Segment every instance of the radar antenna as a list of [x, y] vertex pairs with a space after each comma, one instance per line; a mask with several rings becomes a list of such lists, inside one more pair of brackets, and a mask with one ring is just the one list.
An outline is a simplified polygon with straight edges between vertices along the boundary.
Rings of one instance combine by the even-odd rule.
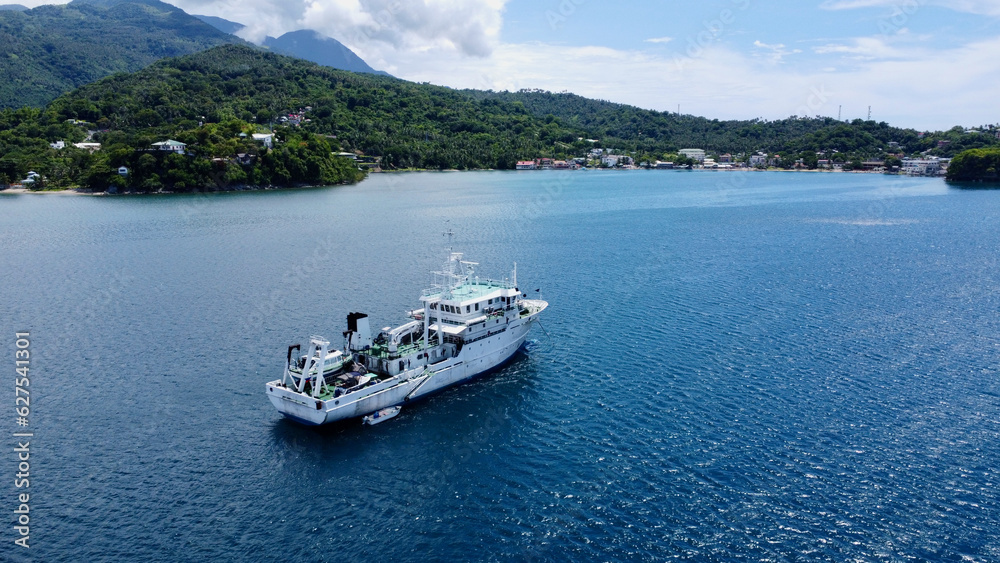
[[[448, 229], [441, 234], [448, 237], [448, 247], [450, 253], [453, 249], [452, 244], [452, 240], [455, 234], [453, 230], [449, 227]], [[446, 221], [446, 225], [447, 223], [450, 221]]]

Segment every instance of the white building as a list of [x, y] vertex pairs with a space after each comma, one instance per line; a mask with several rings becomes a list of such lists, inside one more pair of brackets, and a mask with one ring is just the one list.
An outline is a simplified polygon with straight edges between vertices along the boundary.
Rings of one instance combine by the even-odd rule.
[[79, 143], [74, 143], [74, 147], [79, 148], [77, 149], [87, 150], [92, 153], [96, 151], [101, 149], [101, 143], [85, 142]]
[[535, 170], [537, 167], [534, 161], [519, 161], [516, 165], [516, 170]]
[[758, 153], [760, 154], [751, 155], [749, 161], [750, 167], [766, 166], [768, 161], [768, 154]]
[[269, 149], [273, 148], [273, 134], [253, 134], [252, 136], [254, 141], [262, 143], [265, 147]]
[[171, 151], [179, 153], [183, 153], [186, 148], [186, 144], [170, 139], [166, 141], [151, 144], [153, 149], [165, 151]]
[[683, 149], [679, 151], [679, 154], [692, 159], [699, 162], [703, 162], [705, 160], [706, 154], [705, 150], [701, 149]]
[[950, 163], [950, 159], [932, 158], [923, 159], [912, 159], [908, 158], [902, 160], [902, 172], [907, 175], [922, 176], [936, 175], [940, 173], [943, 167]]
[[53, 149], [60, 150], [64, 149], [66, 145], [64, 141], [60, 140], [53, 143], [50, 143], [50, 147]]

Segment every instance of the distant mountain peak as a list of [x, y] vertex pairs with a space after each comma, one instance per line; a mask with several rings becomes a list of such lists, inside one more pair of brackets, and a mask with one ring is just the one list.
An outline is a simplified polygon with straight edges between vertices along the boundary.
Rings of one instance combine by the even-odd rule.
[[297, 30], [285, 34], [277, 38], [267, 37], [263, 45], [275, 52], [315, 62], [321, 65], [354, 72], [387, 75], [387, 73], [375, 70], [350, 49], [335, 39], [323, 35], [313, 30]]
[[234, 34], [247, 26], [243, 24], [224, 19], [220, 17], [200, 15], [195, 15], [193, 16], [225, 33]]
[[[276, 53], [311, 61], [328, 67], [362, 73], [389, 75], [383, 71], [375, 70], [350, 49], [337, 40], [313, 30], [303, 29], [286, 33], [277, 38], [267, 36], [262, 45]], [[234, 34], [247, 27], [243, 24], [215, 16], [195, 15], [193, 16], [225, 33]], [[102, 2], [127, 0], [76, 0]]]

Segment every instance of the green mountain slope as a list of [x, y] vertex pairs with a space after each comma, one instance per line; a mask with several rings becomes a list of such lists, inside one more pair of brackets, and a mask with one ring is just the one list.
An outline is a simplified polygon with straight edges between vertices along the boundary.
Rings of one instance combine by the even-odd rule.
[[0, 11], [0, 107], [42, 106], [61, 94], [114, 73], [135, 71], [159, 59], [196, 52], [215, 46], [242, 40], [224, 33], [174, 7], [156, 0], [98, 1], [77, 1], [65, 5], [48, 5], [25, 11]]
[[520, 104], [475, 99], [462, 92], [442, 87], [412, 83], [384, 76], [346, 72], [244, 46], [229, 45], [181, 58], [161, 61], [133, 74], [111, 76], [58, 99], [48, 108], [53, 120], [80, 119], [98, 123], [113, 131], [107, 136], [168, 135], [191, 128], [201, 121], [217, 123], [235, 120], [263, 125], [277, 120], [281, 115], [311, 106], [300, 129], [318, 134], [336, 136], [341, 148], [383, 157], [383, 163], [390, 167], [452, 168], [512, 168], [518, 158], [566, 150], [557, 143], [576, 143], [583, 129], [565, 127], [533, 117]]
[[[793, 167], [798, 159], [814, 168], [820, 151], [853, 165], [866, 158], [930, 151], [938, 153], [997, 145], [1000, 141], [991, 134], [956, 129], [927, 135], [874, 122], [792, 118], [778, 121], [721, 121], [649, 111], [565, 94], [462, 91], [383, 76], [345, 72], [243, 45], [225, 45], [191, 55], [159, 61], [135, 73], [113, 75], [57, 98], [44, 110], [19, 109], [0, 112], [0, 179], [19, 180], [32, 169], [50, 180], [50, 186], [123, 184], [114, 171], [123, 165], [131, 171], [123, 187], [130, 189], [211, 189], [234, 185], [296, 185], [357, 180], [357, 170], [330, 155], [345, 150], [380, 158], [383, 168], [485, 168], [512, 169], [518, 160], [545, 157], [560, 158], [581, 156], [595, 146], [612, 147], [642, 159], [667, 157], [679, 148], [702, 148], [714, 153], [781, 152], [781, 166]], [[93, 155], [48, 147], [53, 141], [83, 141], [89, 128], [104, 148]], [[171, 138], [187, 144], [186, 159], [146, 154], [153, 143]], [[264, 151], [249, 136], [274, 129], [279, 143], [274, 151]], [[235, 165], [238, 155], [243, 155], [254, 163]]]
[[300, 30], [287, 33], [277, 38], [271, 37], [266, 38], [264, 45], [274, 52], [315, 62], [324, 66], [360, 73], [367, 73], [388, 74], [374, 69], [347, 47], [335, 39], [324, 36], [312, 30]]
[[[703, 148], [713, 153], [751, 154], [757, 151], [797, 155], [803, 152], [841, 153], [860, 158], [878, 158], [884, 153], [914, 153], [928, 151], [940, 156], [951, 156], [966, 149], [992, 145], [997, 140], [985, 135], [967, 135], [961, 127], [949, 131], [922, 135], [917, 130], [892, 127], [883, 122], [856, 120], [848, 124], [831, 118], [804, 118], [792, 117], [781, 120], [721, 120], [648, 110], [622, 104], [586, 98], [573, 94], [526, 90], [517, 92], [487, 92], [470, 90], [465, 92], [476, 99], [491, 99], [522, 104], [531, 114], [543, 118], [551, 116], [563, 123], [586, 130], [605, 146], [638, 153], [674, 152], [683, 148]], [[946, 141], [945, 146], [938, 148], [938, 141]]]

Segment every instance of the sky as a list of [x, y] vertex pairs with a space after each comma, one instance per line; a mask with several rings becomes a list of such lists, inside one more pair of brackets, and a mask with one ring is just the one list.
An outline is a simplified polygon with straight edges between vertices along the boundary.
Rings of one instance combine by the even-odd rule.
[[575, 94], [653, 109], [724, 119], [779, 119], [794, 115], [867, 118], [870, 105], [872, 119], [923, 130], [943, 130], [957, 125], [974, 126], [1000, 122], [1000, 0], [722, 0], [682, 1], [629, 0], [613, 3], [594, 0], [166, 0], [190, 13], [218, 16], [247, 25], [240, 35], [254, 42], [297, 29], [312, 29], [343, 42], [372, 66], [407, 80], [464, 88], [507, 90], [534, 88]]

